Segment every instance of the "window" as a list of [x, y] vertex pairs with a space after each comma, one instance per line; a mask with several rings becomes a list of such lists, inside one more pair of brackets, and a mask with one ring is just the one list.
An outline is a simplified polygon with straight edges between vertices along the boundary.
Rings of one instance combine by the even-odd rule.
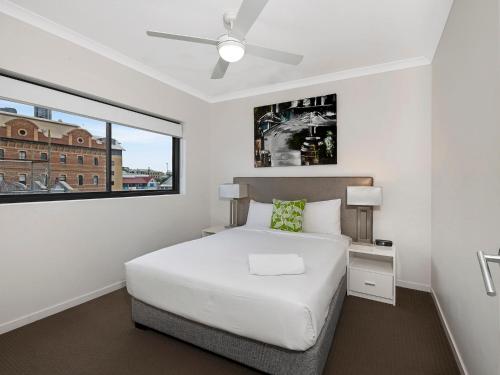
[[[22, 162], [16, 162], [16, 174], [5, 173], [0, 163], [0, 170], [4, 175], [4, 182], [0, 187], [0, 203], [12, 202], [117, 197], [148, 195], [174, 194], [179, 192], [179, 172], [180, 138], [183, 129], [180, 124], [157, 115], [107, 102], [103, 99], [96, 101], [80, 93], [75, 94], [51, 87], [47, 83], [42, 86], [28, 80], [19, 82], [3, 71], [0, 75], [0, 108], [13, 108], [3, 114], [0, 120], [0, 130], [6, 122], [20, 118], [30, 123], [12, 132], [12, 138], [18, 141], [8, 143], [14, 145], [12, 150], [0, 149], [0, 158], [17, 156]], [[37, 142], [24, 142], [23, 148], [19, 149], [21, 135], [30, 136], [33, 128], [39, 136]], [[46, 116], [39, 118], [35, 116], [36, 109], [45, 110]], [[56, 107], [64, 102], [64, 108]], [[3, 99], [11, 95], [14, 99]], [[18, 185], [22, 179], [24, 187]]]
[[25, 174], [21, 174], [20, 173], [18, 182], [24, 185], [26, 185], [26, 181], [27, 175]]
[[0, 173], [0, 182], [3, 182], [4, 180], [4, 174], [2, 173]]
[[28, 133], [26, 129], [19, 129], [18, 131], [18, 135], [22, 136], [26, 136]]

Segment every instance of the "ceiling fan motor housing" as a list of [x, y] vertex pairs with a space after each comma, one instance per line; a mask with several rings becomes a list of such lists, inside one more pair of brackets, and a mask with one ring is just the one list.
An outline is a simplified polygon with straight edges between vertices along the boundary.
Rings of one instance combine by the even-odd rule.
[[225, 12], [223, 15], [223, 23], [226, 30], [231, 31], [233, 27], [235, 19], [236, 19], [236, 13], [234, 12]]

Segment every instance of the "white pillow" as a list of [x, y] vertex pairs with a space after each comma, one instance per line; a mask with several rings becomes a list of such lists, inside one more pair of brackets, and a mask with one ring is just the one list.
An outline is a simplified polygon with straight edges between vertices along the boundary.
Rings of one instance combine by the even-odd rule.
[[332, 200], [307, 203], [303, 212], [303, 232], [314, 233], [320, 233], [340, 235], [341, 233], [341, 224], [340, 217], [341, 199], [336, 199]]
[[246, 224], [248, 226], [262, 228], [269, 228], [271, 223], [271, 219], [273, 210], [273, 203], [265, 203], [257, 202], [251, 199], [249, 207]]

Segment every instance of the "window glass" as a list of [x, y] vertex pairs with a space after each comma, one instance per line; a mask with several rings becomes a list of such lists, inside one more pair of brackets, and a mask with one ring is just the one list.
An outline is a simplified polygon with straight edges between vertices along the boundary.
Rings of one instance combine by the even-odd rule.
[[[4, 158], [0, 162], [0, 173], [4, 173], [4, 180], [0, 190], [0, 194], [57, 193], [102, 192], [106, 191], [106, 162], [95, 165], [85, 165], [85, 156], [92, 160], [99, 158], [106, 161], [106, 123], [95, 119], [40, 107], [0, 99], [0, 147], [4, 152]], [[87, 173], [100, 177], [98, 184], [93, 184], [92, 177], [82, 183], [77, 176]], [[18, 176], [25, 175], [25, 187], [19, 186]], [[19, 159], [15, 163], [12, 159]]]
[[172, 137], [167, 135], [152, 132], [133, 128], [117, 124], [113, 124], [112, 129], [112, 159], [114, 175], [112, 175], [113, 187], [113, 191], [162, 190], [172, 190], [173, 186], [172, 159]]

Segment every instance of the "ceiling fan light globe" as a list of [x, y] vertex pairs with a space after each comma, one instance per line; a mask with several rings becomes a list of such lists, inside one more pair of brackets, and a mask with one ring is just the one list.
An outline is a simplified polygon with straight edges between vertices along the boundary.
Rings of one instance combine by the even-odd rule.
[[239, 61], [244, 55], [245, 51], [244, 44], [238, 41], [234, 40], [228, 40], [219, 43], [217, 47], [220, 57], [226, 61], [231, 63]]

